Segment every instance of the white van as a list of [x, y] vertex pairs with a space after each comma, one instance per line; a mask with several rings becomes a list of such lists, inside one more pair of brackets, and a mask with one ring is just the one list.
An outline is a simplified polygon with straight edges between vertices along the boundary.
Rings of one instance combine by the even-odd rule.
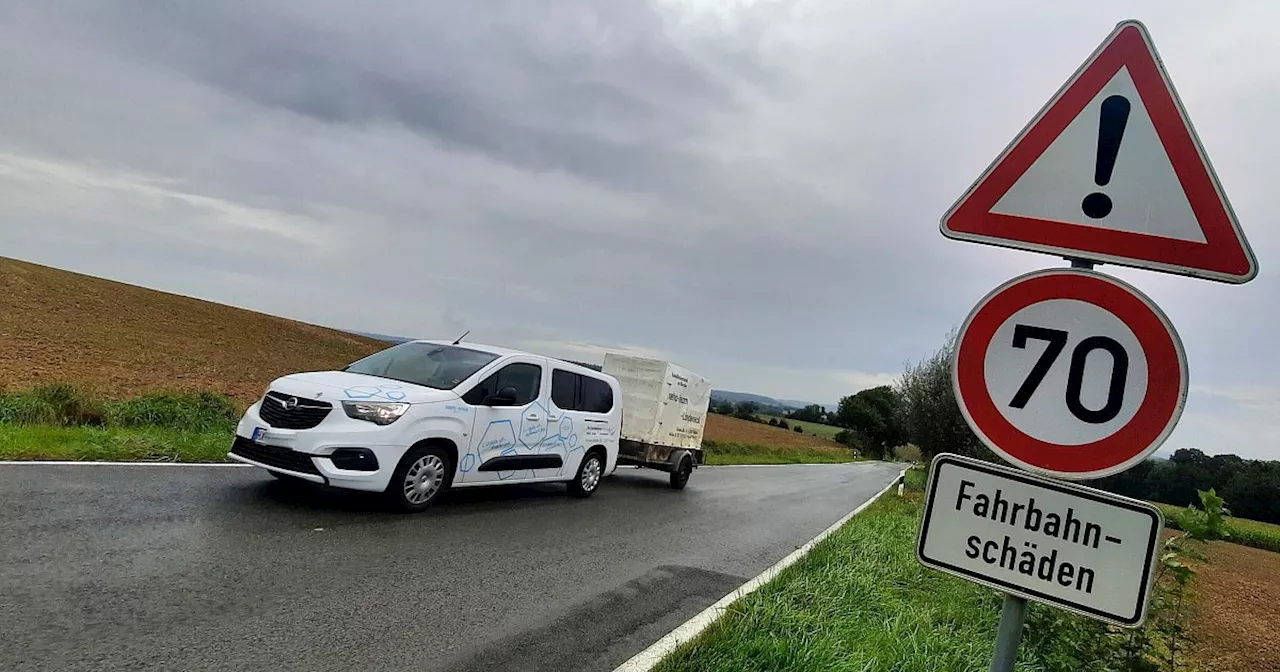
[[342, 488], [384, 493], [396, 507], [410, 512], [425, 509], [447, 488], [523, 483], [565, 482], [573, 496], [589, 497], [618, 464], [622, 396], [617, 379], [588, 368], [533, 354], [469, 343], [417, 340], [398, 344], [360, 360], [339, 371], [299, 373], [278, 378], [240, 420], [229, 458], [267, 469], [276, 477], [309, 481]]

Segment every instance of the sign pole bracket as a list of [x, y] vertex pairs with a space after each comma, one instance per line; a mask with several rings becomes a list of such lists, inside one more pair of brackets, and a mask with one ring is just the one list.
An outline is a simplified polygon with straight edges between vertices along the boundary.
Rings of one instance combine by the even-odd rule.
[[1013, 672], [1014, 670], [1026, 615], [1027, 601], [1020, 597], [1010, 594], [1005, 594], [995, 647], [995, 651], [990, 668], [990, 672]]

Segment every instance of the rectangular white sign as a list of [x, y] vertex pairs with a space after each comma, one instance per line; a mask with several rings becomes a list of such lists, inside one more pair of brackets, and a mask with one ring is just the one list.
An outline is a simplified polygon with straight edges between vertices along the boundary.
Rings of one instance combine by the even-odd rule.
[[917, 544], [917, 556], [922, 564], [1006, 592], [1124, 626], [1140, 626], [1146, 615], [1158, 542], [1164, 523], [1160, 510], [1147, 503], [1079, 485], [1051, 480], [1001, 465], [945, 453], [933, 459], [924, 515]]

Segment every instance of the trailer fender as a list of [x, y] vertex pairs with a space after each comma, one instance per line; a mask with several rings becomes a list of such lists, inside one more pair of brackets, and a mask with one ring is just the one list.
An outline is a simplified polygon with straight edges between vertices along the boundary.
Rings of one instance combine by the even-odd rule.
[[698, 465], [698, 461], [690, 450], [684, 449], [675, 449], [670, 453], [669, 460], [668, 469], [673, 472], [677, 470], [682, 460], [687, 457], [690, 461], [693, 468], [696, 469]]

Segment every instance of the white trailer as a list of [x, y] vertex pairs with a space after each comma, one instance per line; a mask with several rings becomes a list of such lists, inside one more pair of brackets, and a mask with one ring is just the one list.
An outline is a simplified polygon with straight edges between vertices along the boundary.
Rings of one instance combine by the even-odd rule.
[[671, 473], [671, 487], [682, 490], [694, 468], [704, 463], [702, 444], [704, 425], [710, 400], [711, 384], [707, 379], [689, 370], [666, 361], [611, 353], [606, 353], [602, 372], [616, 379], [621, 389], [623, 414], [620, 432], [618, 463], [658, 469]]

